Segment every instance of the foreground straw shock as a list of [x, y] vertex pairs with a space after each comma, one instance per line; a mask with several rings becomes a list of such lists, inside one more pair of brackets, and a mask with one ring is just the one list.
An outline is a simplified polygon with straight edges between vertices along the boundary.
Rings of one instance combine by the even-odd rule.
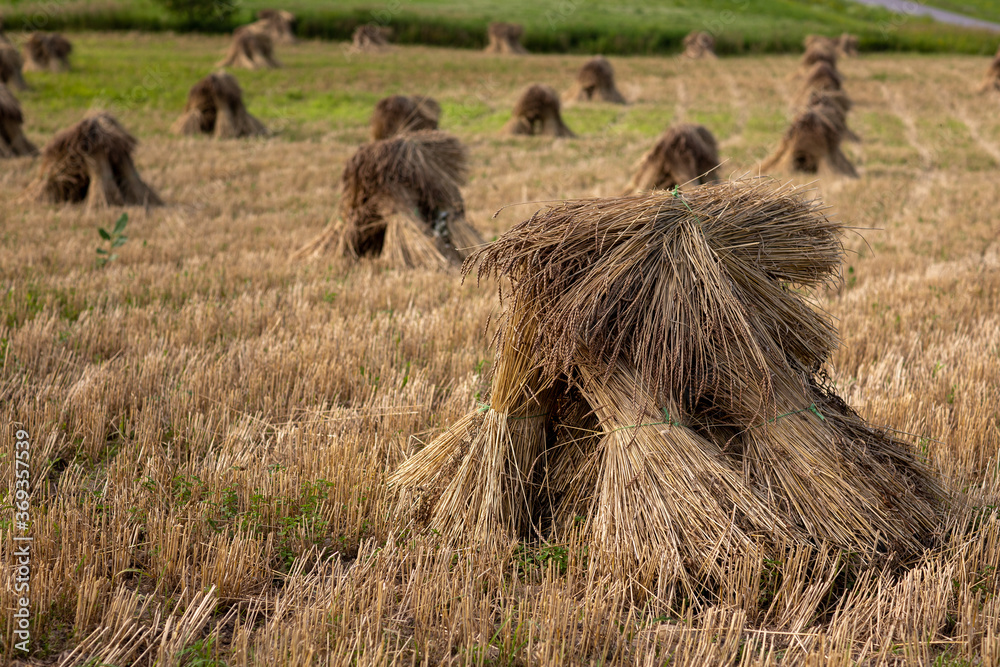
[[689, 193], [661, 192], [620, 198], [571, 201], [540, 211], [467, 260], [464, 270], [510, 280], [497, 346], [490, 400], [403, 464], [390, 480], [400, 491], [400, 508], [422, 524], [452, 538], [484, 544], [517, 536], [564, 540], [578, 530], [589, 543], [592, 564], [645, 586], [666, 577], [693, 591], [718, 580], [735, 557], [751, 552], [769, 559], [790, 546], [849, 550], [864, 563], [887, 557], [906, 562], [930, 544], [939, 525], [943, 490], [903, 443], [866, 424], [821, 379], [820, 369], [839, 342], [834, 324], [807, 301], [803, 291], [835, 279], [843, 255], [839, 225], [826, 217], [817, 201], [804, 201], [795, 190], [762, 179], [699, 187]]

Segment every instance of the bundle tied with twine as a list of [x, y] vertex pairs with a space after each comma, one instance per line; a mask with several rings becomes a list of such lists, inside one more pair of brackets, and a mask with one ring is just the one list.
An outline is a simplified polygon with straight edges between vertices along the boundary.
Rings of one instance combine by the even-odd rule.
[[457, 138], [442, 132], [426, 130], [401, 135], [363, 145], [346, 164], [341, 181], [342, 192], [338, 219], [317, 238], [298, 251], [297, 256], [316, 254], [332, 246], [338, 254], [350, 257], [376, 256], [389, 265], [398, 268], [447, 268], [461, 263], [470, 250], [484, 241], [466, 218], [460, 188], [465, 182], [468, 158], [466, 149]]
[[0, 158], [7, 158], [34, 155], [38, 153], [36, 146], [29, 141], [23, 133], [23, 114], [18, 100], [4, 84], [0, 84]]
[[663, 191], [621, 198], [569, 201], [537, 213], [467, 259], [464, 271], [508, 280], [489, 400], [402, 464], [390, 480], [399, 492], [400, 510], [447, 537], [485, 543], [530, 536], [561, 541], [578, 529], [589, 542], [591, 563], [646, 586], [665, 576], [692, 592], [719, 579], [732, 558], [749, 551], [771, 558], [785, 545], [833, 545], [869, 562], [890, 553], [899, 559], [910, 559], [934, 538], [943, 490], [905, 444], [870, 426], [837, 397], [820, 370], [839, 340], [831, 320], [808, 302], [805, 291], [833, 280], [842, 260], [841, 227], [826, 217], [817, 201], [803, 201], [793, 189], [762, 179], [703, 186], [685, 194]]
[[183, 113], [171, 127], [175, 134], [186, 135], [209, 134], [217, 138], [237, 138], [267, 135], [267, 130], [262, 123], [248, 112], [244, 104], [242, 90], [234, 77], [223, 70], [210, 74], [199, 81], [190, 89]]
[[138, 141], [122, 127], [114, 117], [105, 112], [99, 112], [56, 134], [43, 150], [39, 174], [27, 191], [27, 198], [50, 203], [70, 203], [85, 202], [88, 208], [101, 208], [113, 205], [138, 205], [147, 206], [162, 205], [162, 201], [153, 189], [142, 180], [132, 160], [132, 156]]

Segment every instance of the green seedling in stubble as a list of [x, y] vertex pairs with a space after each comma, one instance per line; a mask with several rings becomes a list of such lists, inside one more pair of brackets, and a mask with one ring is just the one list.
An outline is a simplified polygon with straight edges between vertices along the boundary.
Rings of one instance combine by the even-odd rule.
[[98, 227], [99, 236], [108, 243], [108, 248], [100, 247], [96, 249], [97, 256], [96, 264], [98, 268], [103, 268], [110, 262], [115, 260], [118, 256], [113, 251], [117, 248], [121, 247], [128, 239], [124, 232], [128, 222], [128, 214], [123, 212], [116, 222], [113, 228], [110, 232], [102, 227]]

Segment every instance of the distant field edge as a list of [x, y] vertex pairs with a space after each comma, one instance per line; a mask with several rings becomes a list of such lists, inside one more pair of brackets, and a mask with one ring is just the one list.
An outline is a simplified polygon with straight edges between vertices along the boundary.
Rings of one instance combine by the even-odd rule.
[[[856, 20], [847, 25], [817, 25], [809, 20], [768, 31], [734, 22], [716, 33], [717, 51], [720, 55], [789, 53], [801, 51], [803, 38], [810, 33], [835, 35], [847, 30], [858, 36], [862, 51], [904, 51], [933, 53], [993, 54], [1000, 37], [988, 31], [949, 26], [911, 17], [900, 17], [884, 11], [885, 18], [860, 27]], [[486, 43], [487, 18], [398, 12], [385, 21], [378, 10], [366, 8], [297, 11], [297, 34], [305, 39], [348, 40], [359, 25], [373, 23], [393, 28], [393, 42], [480, 50]], [[6, 31], [67, 30], [225, 33], [252, 19], [246, 10], [230, 21], [190, 24], [166, 15], [154, 7], [139, 3], [135, 6], [119, 5], [73, 6], [51, 14], [11, 9], [3, 10], [3, 26]], [[522, 43], [530, 52], [625, 55], [679, 54], [684, 36], [692, 30], [705, 27], [695, 22], [688, 25], [678, 22], [670, 25], [610, 26], [567, 23], [553, 30], [527, 25]]]

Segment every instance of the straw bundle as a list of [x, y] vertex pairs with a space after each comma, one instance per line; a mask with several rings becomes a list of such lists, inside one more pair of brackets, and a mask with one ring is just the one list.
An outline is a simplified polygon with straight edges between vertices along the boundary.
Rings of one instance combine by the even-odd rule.
[[616, 87], [613, 69], [609, 61], [602, 56], [597, 56], [587, 61], [579, 70], [575, 86], [566, 96], [567, 101], [590, 101], [599, 100], [619, 104], [626, 104], [625, 100]]
[[827, 52], [831, 52], [838, 56], [843, 56], [850, 57], [857, 56], [859, 52], [859, 40], [857, 36], [848, 33], [844, 33], [836, 38], [813, 34], [806, 37], [803, 43], [806, 52], [813, 50], [817, 50]]
[[488, 44], [484, 52], [503, 54], [523, 54], [528, 53], [520, 41], [524, 31], [522, 25], [500, 22], [493, 22], [488, 25]]
[[233, 32], [233, 36], [225, 58], [216, 65], [220, 67], [233, 67], [253, 70], [258, 69], [277, 68], [281, 66], [274, 55], [273, 39], [252, 24], [238, 28]]
[[217, 138], [232, 138], [267, 135], [267, 131], [262, 123], [247, 112], [242, 99], [242, 91], [234, 77], [222, 70], [205, 77], [190, 89], [184, 112], [173, 125], [171, 129], [174, 133], [184, 135], [210, 134]]
[[88, 208], [115, 205], [161, 205], [162, 201], [152, 189], [141, 180], [131, 156], [138, 142], [111, 115], [103, 112], [86, 118], [75, 125], [58, 133], [43, 150], [39, 176], [29, 188], [28, 196], [39, 201], [55, 203], [85, 201]]
[[683, 56], [694, 59], [707, 58], [716, 58], [715, 49], [715, 39], [713, 35], [707, 32], [695, 31], [688, 34], [683, 41], [684, 49]]
[[24, 135], [22, 130], [23, 120], [22, 110], [18, 101], [5, 85], [0, 84], [0, 158], [6, 158], [31, 155], [36, 155], [38, 150]]
[[835, 42], [831, 41], [814, 42], [806, 49], [800, 60], [799, 72], [808, 72], [818, 63], [826, 63], [836, 71], [838, 57]]
[[760, 165], [761, 173], [768, 173], [774, 170], [815, 174], [827, 172], [855, 178], [859, 177], [856, 170], [841, 150], [840, 146], [847, 133], [845, 118], [830, 107], [810, 107], [795, 117], [783, 136], [777, 150]]
[[389, 138], [398, 133], [437, 129], [442, 107], [433, 98], [422, 96], [409, 96], [396, 95], [381, 99], [377, 104], [370, 122], [372, 140], [378, 140]]
[[559, 137], [573, 137], [577, 136], [564, 124], [561, 115], [561, 107], [558, 95], [553, 88], [539, 84], [533, 84], [524, 90], [518, 99], [513, 110], [511, 119], [505, 125], [502, 131], [507, 134], [516, 135], [539, 135]]
[[815, 110], [828, 117], [830, 121], [840, 127], [840, 132], [843, 138], [855, 142], [860, 142], [860, 137], [846, 126], [847, 114], [854, 105], [845, 91], [835, 91], [815, 90], [810, 92], [806, 105], [807, 108]]
[[805, 52], [813, 48], [819, 48], [827, 50], [832, 50], [836, 48], [836, 39], [824, 35], [810, 34], [803, 39], [803, 48]]
[[12, 88], [25, 91], [28, 87], [22, 75], [23, 63], [21, 56], [17, 49], [12, 45], [8, 43], [0, 43], [0, 83]]
[[829, 318], [811, 307], [801, 291], [830, 281], [841, 262], [840, 227], [823, 215], [817, 202], [803, 202], [793, 191], [761, 180], [706, 186], [685, 194], [659, 192], [623, 198], [570, 201], [539, 212], [466, 260], [465, 270], [509, 279], [489, 401], [401, 465], [390, 480], [400, 491], [401, 509], [443, 534], [483, 542], [544, 532], [545, 538], [562, 539], [577, 525], [591, 541], [591, 561], [645, 587], [664, 575], [693, 591], [720, 577], [728, 561], [749, 551], [771, 558], [782, 545], [827, 543], [869, 559], [892, 551], [902, 559], [920, 553], [938, 525], [941, 489], [903, 443], [869, 427], [824, 384], [818, 371], [839, 340]]
[[1000, 91], [1000, 48], [992, 61], [985, 77], [978, 91], [984, 93], [990, 90]]
[[456, 138], [438, 131], [421, 131], [363, 145], [346, 165], [343, 174], [339, 219], [333, 227], [300, 251], [300, 255], [334, 246], [338, 254], [354, 257], [369, 255], [380, 256], [388, 265], [402, 268], [425, 267], [444, 268], [461, 263], [472, 247], [482, 244], [482, 238], [466, 220], [460, 187], [465, 182], [467, 151]]
[[812, 92], [817, 91], [828, 91], [832, 92], [841, 91], [843, 86], [843, 79], [839, 72], [826, 62], [818, 62], [808, 71], [800, 86], [797, 98], [800, 101], [807, 99]]
[[277, 44], [290, 44], [296, 41], [294, 33], [295, 16], [290, 12], [283, 10], [263, 9], [258, 12], [257, 16], [258, 20], [251, 25], [255, 31], [265, 33]]
[[838, 54], [849, 57], [853, 57], [859, 55], [859, 40], [857, 36], [847, 33], [843, 33], [837, 40], [837, 50]]
[[31, 35], [25, 45], [25, 62], [24, 69], [30, 71], [41, 71], [64, 72], [70, 69], [68, 58], [73, 49], [71, 43], [59, 33], [46, 33], [36, 32]]
[[699, 185], [717, 181], [715, 170], [719, 167], [718, 147], [715, 138], [706, 127], [694, 124], [680, 124], [666, 130], [654, 146], [642, 158], [635, 174], [626, 189], [626, 194], [656, 189], [669, 189], [688, 183]]
[[390, 39], [392, 35], [392, 29], [388, 27], [384, 27], [372, 24], [364, 24], [356, 28], [352, 36], [352, 44], [351, 48], [352, 52], [377, 52], [388, 48]]

